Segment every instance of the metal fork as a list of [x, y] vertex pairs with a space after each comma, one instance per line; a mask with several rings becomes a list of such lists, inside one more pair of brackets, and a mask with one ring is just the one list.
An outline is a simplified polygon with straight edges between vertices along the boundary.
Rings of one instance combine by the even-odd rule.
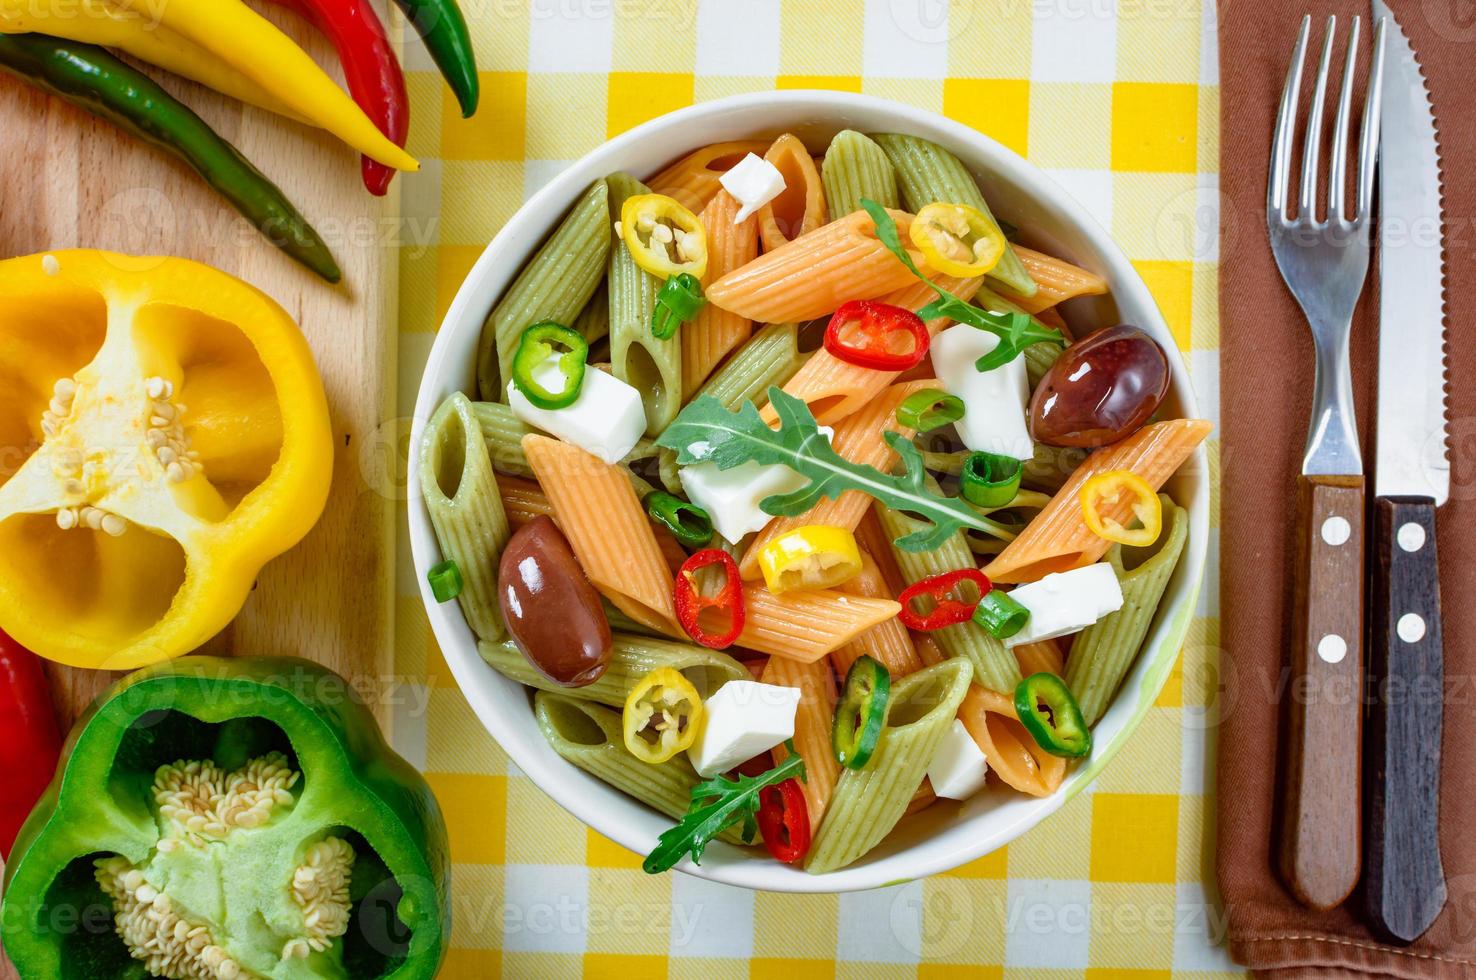
[[1319, 910], [1339, 905], [1355, 887], [1360, 873], [1364, 478], [1354, 414], [1349, 357], [1350, 320], [1367, 275], [1373, 186], [1381, 103], [1384, 27], [1378, 26], [1359, 139], [1356, 196], [1352, 216], [1345, 214], [1348, 138], [1360, 22], [1355, 16], [1345, 58], [1326, 186], [1326, 217], [1318, 218], [1319, 155], [1337, 18], [1329, 16], [1303, 142], [1300, 187], [1293, 216], [1287, 216], [1295, 126], [1311, 18], [1302, 21], [1281, 100], [1271, 151], [1267, 199], [1268, 236], [1281, 274], [1303, 310], [1312, 332], [1316, 361], [1311, 422], [1298, 488], [1296, 581], [1288, 751], [1285, 758], [1280, 860], [1282, 875], [1302, 903]]

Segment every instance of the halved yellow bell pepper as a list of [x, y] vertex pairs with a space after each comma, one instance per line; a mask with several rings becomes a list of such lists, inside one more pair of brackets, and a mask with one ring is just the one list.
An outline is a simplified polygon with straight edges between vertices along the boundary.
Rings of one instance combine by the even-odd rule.
[[213, 636], [239, 612], [262, 565], [300, 541], [327, 504], [334, 448], [323, 385], [307, 343], [288, 313], [260, 291], [215, 269], [185, 260], [77, 250], [0, 261], [0, 629], [44, 657], [74, 666], [126, 670], [187, 653]]

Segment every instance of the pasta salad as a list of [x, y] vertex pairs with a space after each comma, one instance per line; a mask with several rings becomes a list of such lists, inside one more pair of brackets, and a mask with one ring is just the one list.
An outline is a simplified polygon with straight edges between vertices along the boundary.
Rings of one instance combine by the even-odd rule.
[[475, 398], [457, 392], [436, 409], [419, 450], [418, 477], [444, 560], [428, 573], [437, 601], [458, 601], [488, 667], [532, 689], [536, 723], [557, 755], [674, 819], [643, 866], [658, 874], [720, 839], [818, 874], [864, 858], [906, 816], [942, 798], [964, 800], [992, 784], [1039, 798], [1057, 791], [1070, 765], [1092, 753], [1092, 732], [1139, 653], [1188, 537], [1188, 513], [1161, 490], [1212, 428], [1206, 421], [1160, 417], [1172, 363], [1149, 334], [1125, 324], [1073, 338], [1059, 304], [1108, 292], [1101, 276], [1023, 245], [993, 214], [975, 177], [947, 149], [913, 135], [838, 133], [818, 158], [797, 136], [716, 144], [690, 154], [644, 182], [619, 172], [591, 184], [491, 310], [478, 349]]

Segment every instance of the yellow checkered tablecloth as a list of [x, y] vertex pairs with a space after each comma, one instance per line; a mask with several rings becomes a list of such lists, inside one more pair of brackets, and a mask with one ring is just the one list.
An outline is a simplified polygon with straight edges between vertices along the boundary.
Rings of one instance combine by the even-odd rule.
[[[482, 110], [464, 122], [418, 43], [405, 44], [413, 123], [410, 147], [425, 171], [402, 184], [399, 401], [407, 417], [435, 331], [465, 273], [505, 220], [547, 179], [609, 137], [670, 109], [739, 92], [810, 87], [859, 91], [942, 112], [1012, 147], [1056, 178], [1108, 227], [1151, 287], [1187, 359], [1204, 413], [1217, 418], [1218, 71], [1212, 0], [716, 0], [464, 0], [482, 69]], [[1182, 661], [1134, 738], [1095, 783], [1035, 830], [1005, 849], [952, 873], [887, 889], [836, 896], [793, 896], [738, 890], [681, 874], [647, 877], [636, 857], [575, 821], [518, 772], [475, 719], [435, 646], [416, 589], [401, 521], [397, 673], [414, 681], [393, 720], [396, 746], [426, 772], [449, 819], [453, 854], [454, 937], [444, 976], [679, 978], [935, 977], [961, 970], [987, 978], [1238, 976], [1219, 946], [1225, 919], [1213, 900], [1212, 713], [1218, 635], [1217, 540], [1210, 542], [1209, 580]]]

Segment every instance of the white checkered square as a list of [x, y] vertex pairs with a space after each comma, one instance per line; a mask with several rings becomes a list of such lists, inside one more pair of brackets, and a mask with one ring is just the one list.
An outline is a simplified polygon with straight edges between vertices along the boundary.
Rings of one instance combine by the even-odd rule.
[[1009, 883], [1005, 925], [1006, 937], [1006, 961], [1010, 966], [1083, 970], [1088, 966], [1091, 934], [1091, 882], [1079, 880], [1012, 879]]
[[1032, 40], [1031, 78], [1035, 81], [1085, 82], [1110, 82], [1115, 79], [1117, 65], [1116, 14], [1114, 5], [1097, 0], [1053, 0], [1033, 4], [1034, 17]]

